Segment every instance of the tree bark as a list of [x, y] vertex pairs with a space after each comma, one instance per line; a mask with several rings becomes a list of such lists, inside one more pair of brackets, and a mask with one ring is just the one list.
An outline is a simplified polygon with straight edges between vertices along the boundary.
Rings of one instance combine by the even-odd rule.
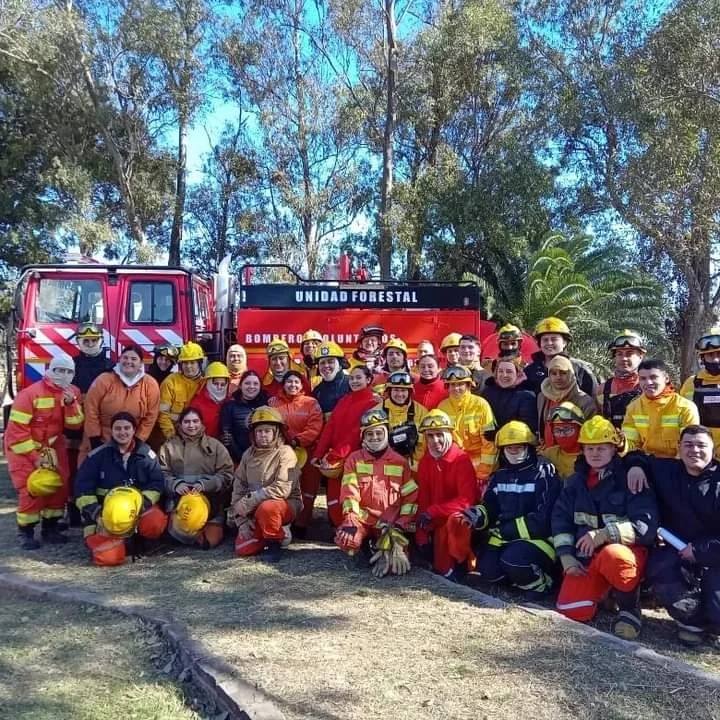
[[386, 55], [386, 88], [385, 121], [383, 139], [383, 166], [379, 218], [379, 257], [380, 273], [382, 278], [389, 278], [391, 274], [392, 246], [392, 231], [390, 221], [394, 175], [394, 163], [393, 148], [397, 110], [396, 88], [397, 84], [397, 36], [395, 10], [395, 0], [384, 0]]
[[170, 238], [168, 264], [180, 266], [181, 262], [181, 250], [183, 234], [183, 226], [186, 192], [187, 147], [188, 121], [187, 113], [182, 109], [178, 116], [178, 148], [176, 178], [176, 187], [173, 220]]

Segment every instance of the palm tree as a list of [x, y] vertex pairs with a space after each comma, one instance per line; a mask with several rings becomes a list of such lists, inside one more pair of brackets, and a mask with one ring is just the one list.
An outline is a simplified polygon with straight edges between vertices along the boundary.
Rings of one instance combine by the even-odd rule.
[[624, 328], [634, 329], [646, 338], [652, 353], [667, 357], [673, 353], [665, 334], [665, 318], [669, 311], [660, 283], [648, 274], [633, 266], [627, 252], [617, 245], [594, 246], [592, 239], [585, 236], [566, 237], [553, 232], [544, 238], [538, 250], [525, 261], [518, 257], [511, 265], [517, 271], [491, 274], [493, 282], [467, 274], [463, 278], [478, 281], [486, 296], [492, 317], [500, 322], [512, 322], [529, 331], [544, 317], [554, 315], [565, 320], [573, 331], [572, 352], [595, 366], [599, 371], [609, 370], [608, 343]]

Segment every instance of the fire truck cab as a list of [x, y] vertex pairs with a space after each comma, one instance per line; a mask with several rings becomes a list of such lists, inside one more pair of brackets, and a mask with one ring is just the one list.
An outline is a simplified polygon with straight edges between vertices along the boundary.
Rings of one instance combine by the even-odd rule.
[[93, 322], [103, 329], [105, 351], [111, 359], [116, 359], [123, 346], [132, 343], [139, 345], [151, 356], [154, 345], [169, 343], [180, 345], [188, 339], [199, 339], [211, 346], [217, 334], [213, 283], [182, 268], [121, 265], [105, 265], [89, 263], [68, 265], [37, 265], [23, 268], [16, 290], [13, 308], [11, 346], [14, 340], [16, 355], [13, 363], [9, 357], [8, 368], [15, 366], [16, 375], [9, 389], [11, 395], [42, 377], [51, 359], [63, 353], [75, 357], [78, 353], [74, 338], [77, 327], [82, 322]]

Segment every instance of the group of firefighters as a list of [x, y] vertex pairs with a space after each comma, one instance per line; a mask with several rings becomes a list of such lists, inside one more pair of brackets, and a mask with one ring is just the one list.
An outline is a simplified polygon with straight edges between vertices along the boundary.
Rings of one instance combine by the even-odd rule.
[[306, 537], [319, 487], [325, 483], [328, 513], [338, 547], [378, 576], [408, 573], [413, 561], [457, 582], [509, 583], [531, 600], [557, 592], [556, 610], [577, 621], [589, 621], [601, 604], [614, 609], [613, 632], [630, 640], [641, 631], [640, 591], [645, 586], [676, 622], [679, 640], [688, 645], [716, 642], [720, 627], [720, 468], [714, 459], [720, 438], [720, 329], [712, 329], [696, 343], [701, 369], [676, 392], [664, 361], [647, 358], [642, 337], [626, 329], [608, 345], [614, 364], [613, 376], [598, 384], [590, 365], [568, 354], [571, 332], [564, 321], [549, 316], [534, 328], [539, 349], [528, 364], [522, 358], [523, 332], [509, 324], [498, 331], [499, 355], [485, 363], [476, 336], [450, 333], [436, 350], [430, 341], [419, 342], [415, 358], [400, 337], [386, 341], [383, 327], [364, 326], [351, 353], [311, 329], [304, 334], [298, 358], [280, 338], [267, 345], [268, 370], [262, 375], [248, 369], [244, 347], [231, 345], [224, 362], [208, 363], [198, 343], [158, 346], [148, 367], [141, 347], [126, 346], [113, 366], [107, 359], [100, 327], [86, 323], [77, 329], [78, 356], [54, 356], [43, 378], [17, 394], [5, 432], [5, 450], [16, 495], [19, 545], [29, 551], [45, 543], [65, 543], [67, 523], [80, 523], [94, 563], [117, 566], [145, 542], [166, 538], [208, 549], [233, 533], [236, 554], [277, 562], [290, 541]]

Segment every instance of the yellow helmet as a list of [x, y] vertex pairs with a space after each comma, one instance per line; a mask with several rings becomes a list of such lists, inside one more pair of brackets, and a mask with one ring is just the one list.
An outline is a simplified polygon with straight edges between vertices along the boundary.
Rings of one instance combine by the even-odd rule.
[[471, 370], [465, 367], [457, 365], [459, 366], [451, 366], [445, 369], [442, 373], [442, 378], [445, 384], [454, 384], [467, 383], [473, 386], [475, 385]]
[[585, 420], [584, 412], [576, 405], [569, 401], [564, 401], [553, 409], [550, 414], [550, 423], [561, 422], [573, 422], [582, 425]]
[[202, 361], [205, 356], [202, 347], [198, 344], [188, 340], [181, 348], [178, 358], [178, 362]]
[[502, 426], [496, 435], [495, 441], [496, 447], [501, 447], [510, 445], [523, 444], [536, 445], [536, 437], [528, 425], [522, 422], [513, 420]]
[[548, 334], [550, 333], [563, 335], [570, 339], [571, 335], [569, 328], [565, 322], [561, 319], [553, 316], [542, 319], [535, 328], [535, 337], [538, 338], [543, 334]]
[[418, 429], [422, 433], [429, 431], [434, 430], [453, 431], [454, 430], [454, 426], [449, 416], [442, 411], [436, 408], [429, 411], [427, 415], [423, 418]]
[[41, 467], [36, 469], [31, 472], [27, 479], [27, 491], [33, 497], [46, 497], [53, 494], [63, 486], [63, 480], [59, 473], [54, 469]]
[[267, 406], [260, 406], [254, 410], [250, 417], [249, 424], [250, 429], [259, 424], [276, 424], [282, 426], [286, 425], [282, 415], [274, 408]]
[[617, 430], [611, 422], [611, 421], [599, 415], [595, 415], [583, 424], [580, 433], [578, 442], [581, 444], [599, 444], [610, 443], [616, 445], [620, 445], [620, 437]]
[[695, 349], [701, 354], [712, 352], [720, 350], [720, 327], [712, 327], [702, 336], [698, 339], [695, 345]]
[[338, 344], [332, 341], [324, 341], [315, 351], [314, 355], [315, 361], [324, 358], [333, 358], [344, 359], [344, 351]]
[[121, 486], [109, 491], [104, 500], [101, 515], [103, 529], [111, 535], [127, 535], [133, 532], [141, 512], [143, 501], [141, 493], [133, 487]]
[[267, 345], [266, 349], [266, 353], [268, 357], [272, 357], [276, 355], [289, 354], [290, 350], [289, 346], [285, 340], [279, 339], [274, 339]]
[[206, 379], [217, 378], [223, 378], [230, 379], [230, 374], [228, 368], [223, 362], [216, 361], [209, 364], [205, 372], [204, 376]]
[[302, 335], [301, 344], [312, 340], [316, 341], [321, 342], [323, 341], [323, 337], [319, 331], [313, 329], [309, 329]]
[[441, 342], [440, 349], [443, 352], [451, 348], [460, 346], [460, 342], [462, 337], [462, 333], [450, 333], [443, 338]]
[[296, 446], [294, 450], [297, 460], [297, 468], [302, 469], [306, 465], [308, 458], [308, 453], [306, 449], [300, 446]]
[[378, 406], [364, 413], [360, 422], [360, 430], [361, 434], [367, 429], [374, 427], [383, 426], [389, 427], [389, 420], [388, 415], [382, 406]]
[[389, 340], [385, 346], [382, 353], [386, 356], [389, 349], [396, 349], [402, 352], [407, 356], [407, 346], [405, 342], [401, 339], [396, 337]]
[[516, 325], [508, 323], [503, 326], [497, 331], [499, 340], [522, 340], [522, 332]]
[[189, 534], [193, 534], [197, 533], [204, 527], [208, 520], [210, 508], [210, 503], [207, 497], [201, 493], [191, 493], [182, 496], [174, 510], [174, 515], [172, 521], [182, 533]]
[[86, 322], [79, 325], [78, 326], [75, 334], [77, 338], [102, 338], [103, 336], [102, 328], [94, 322]]

